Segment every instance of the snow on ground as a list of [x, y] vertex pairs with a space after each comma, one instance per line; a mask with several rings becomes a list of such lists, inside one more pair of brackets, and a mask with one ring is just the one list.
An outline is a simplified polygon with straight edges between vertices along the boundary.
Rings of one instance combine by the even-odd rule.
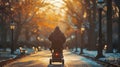
[[[70, 65], [66, 67], [102, 67], [104, 67], [93, 60], [87, 58], [79, 55], [74, 54], [73, 52], [67, 51], [65, 49], [64, 53], [64, 57], [66, 64]], [[73, 65], [75, 66], [72, 66]], [[90, 66], [90, 65], [91, 65], [92, 66]]]
[[[10, 49], [7, 48], [5, 51], [2, 49], [0, 49], [0, 57], [5, 58], [15, 58], [16, 56], [17, 55], [10, 54]], [[0, 61], [1, 61], [1, 60], [0, 59]]]
[[[21, 54], [19, 49], [15, 49], [17, 50], [13, 53], [15, 54], [11, 54], [11, 51], [8, 47], [6, 50], [0, 49], [0, 61], [4, 61], [4, 60], [12, 58], [16, 58], [17, 56]], [[22, 49], [26, 50], [26, 54], [31, 54], [29, 53], [34, 52], [34, 50], [29, 48], [24, 48]], [[3, 58], [4, 58], [4, 59], [3, 60]]]
[[[103, 50], [103, 55], [106, 57], [100, 58], [98, 59], [104, 61], [109, 62], [115, 64], [119, 64], [120, 66], [120, 53], [105, 53], [105, 50]], [[92, 58], [96, 57], [97, 53], [97, 51], [90, 51], [86, 49], [83, 49], [83, 53], [85, 53], [83, 55], [91, 57], [94, 57]], [[80, 53], [80, 49], [78, 47], [78, 53], [77, 51], [78, 55]], [[75, 49], [73, 49], [73, 52], [75, 52]]]

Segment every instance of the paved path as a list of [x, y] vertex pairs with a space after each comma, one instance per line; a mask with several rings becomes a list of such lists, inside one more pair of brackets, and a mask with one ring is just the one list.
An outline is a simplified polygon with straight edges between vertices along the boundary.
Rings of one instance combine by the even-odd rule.
[[44, 50], [35, 54], [33, 54], [31, 55], [18, 60], [6, 65], [6, 66], [3, 67], [103, 67], [101, 65], [96, 63], [96, 62], [81, 56], [77, 55], [65, 50], [64, 53], [65, 65], [63, 65], [60, 63], [53, 63], [51, 66], [49, 63], [49, 59], [51, 58], [51, 54], [50, 51], [46, 50]]

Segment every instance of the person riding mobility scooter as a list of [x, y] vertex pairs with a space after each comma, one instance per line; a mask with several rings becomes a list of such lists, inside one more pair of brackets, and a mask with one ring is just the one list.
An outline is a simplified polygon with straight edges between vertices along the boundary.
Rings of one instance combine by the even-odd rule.
[[50, 34], [49, 38], [48, 38], [51, 42], [52, 43], [50, 49], [52, 54], [52, 58], [50, 60], [50, 64], [52, 64], [52, 62], [62, 62], [62, 64], [64, 64], [63, 51], [63, 44], [65, 43], [66, 39], [64, 35], [60, 30], [59, 27], [56, 27], [54, 31]]

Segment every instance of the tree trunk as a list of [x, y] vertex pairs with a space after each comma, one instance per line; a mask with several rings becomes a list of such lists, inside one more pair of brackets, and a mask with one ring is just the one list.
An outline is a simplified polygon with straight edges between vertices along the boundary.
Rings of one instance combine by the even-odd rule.
[[1, 41], [0, 45], [4, 48], [6, 48], [7, 35], [7, 30], [6, 26], [5, 15], [3, 13], [1, 17], [3, 18], [0, 19], [1, 21], [0, 25], [1, 31]]
[[14, 42], [15, 46], [14, 44], [15, 49], [18, 48], [17, 43], [22, 29], [22, 25], [18, 24], [20, 25], [17, 25], [17, 27], [15, 31], [14, 40]]
[[[95, 28], [96, 16], [96, 1], [94, 0], [92, 0], [93, 4], [93, 7], [91, 11], [91, 9], [87, 9], [88, 19], [90, 25], [88, 31], [88, 41], [87, 48], [90, 50], [95, 50], [96, 48], [96, 42], [95, 38], [96, 40], [95, 36], [96, 38], [95, 34], [96, 36], [95, 32]], [[87, 3], [87, 7], [91, 8], [90, 5], [89, 1], [85, 2]]]
[[92, 33], [93, 31], [92, 35], [93, 33], [93, 38], [92, 43], [93, 47], [90, 47], [94, 50], [96, 50], [96, 44], [97, 36], [96, 38], [97, 35], [95, 31], [96, 27], [95, 29], [96, 24], [95, 26], [96, 22], [96, 0], [92, 0], [93, 2], [93, 15], [92, 20], [93, 18], [92, 23], [93, 21], [92, 28]]
[[3, 47], [4, 49], [6, 46], [6, 40], [7, 36], [6, 38], [7, 34], [7, 31], [5, 27], [7, 26], [4, 24], [3, 24], [1, 28], [2, 28], [1, 35], [1, 44]]
[[87, 47], [90, 51], [91, 47], [91, 10], [89, 9], [87, 13], [88, 15], [88, 21], [90, 25], [89, 24], [88, 33], [88, 42]]
[[102, 38], [102, 10], [104, 9], [100, 8], [99, 9], [99, 38], [98, 43], [97, 54], [96, 59], [103, 57], [103, 51], [102, 53], [103, 48], [102, 45], [103, 47]]
[[113, 52], [112, 39], [112, 0], [107, 0], [107, 48], [106, 52], [109, 53]]
[[88, 34], [88, 50], [95, 50], [96, 49], [95, 40], [95, 29], [94, 31], [95, 27], [95, 22], [94, 24], [95, 20], [91, 20], [94, 18], [90, 15], [92, 15], [91, 10], [89, 10], [89, 22], [90, 26], [88, 32], [89, 36]]
[[119, 39], [117, 46], [118, 44], [118, 49], [117, 50], [119, 51], [116, 51], [120, 53], [120, 44], [119, 46], [120, 42], [120, 6], [119, 8], [119, 14], [118, 25], [119, 26], [118, 29], [119, 27], [118, 31], [119, 29], [118, 34], [118, 41]]
[[31, 37], [29, 33], [30, 33], [29, 29], [27, 28], [26, 27], [25, 36], [26, 40], [25, 43], [26, 41], [26, 46], [31, 46], [29, 45], [30, 37]]

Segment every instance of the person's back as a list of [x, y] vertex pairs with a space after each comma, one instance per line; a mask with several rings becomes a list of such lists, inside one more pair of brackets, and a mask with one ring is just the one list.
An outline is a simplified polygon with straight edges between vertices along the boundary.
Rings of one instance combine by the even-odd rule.
[[66, 39], [64, 35], [60, 30], [59, 27], [56, 27], [53, 33], [52, 32], [48, 39], [52, 42], [51, 49], [63, 49], [63, 44], [65, 43]]

